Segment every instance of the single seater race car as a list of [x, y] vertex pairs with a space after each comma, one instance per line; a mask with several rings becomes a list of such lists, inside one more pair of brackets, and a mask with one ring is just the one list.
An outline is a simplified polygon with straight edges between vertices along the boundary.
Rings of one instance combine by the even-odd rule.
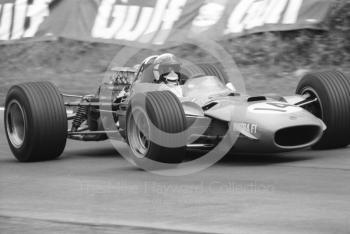
[[345, 147], [350, 144], [350, 80], [340, 71], [329, 71], [306, 74], [301, 80], [293, 96], [266, 95], [260, 96], [252, 96], [238, 93], [226, 86], [226, 77], [218, 65], [208, 64], [200, 64], [182, 67], [176, 85], [159, 82], [155, 82], [153, 56], [146, 59], [140, 64], [134, 67], [122, 67], [111, 69], [108, 80], [101, 84], [96, 94], [81, 96], [61, 93], [51, 82], [32, 82], [12, 86], [7, 95], [4, 115], [6, 134], [11, 151], [20, 162], [28, 162], [55, 159], [61, 155], [65, 147], [67, 139], [86, 141], [100, 141], [112, 138], [119, 140], [124, 140], [128, 143], [133, 159], [142, 163], [146, 158], [158, 162], [175, 164], [183, 162], [187, 149], [194, 148], [210, 150], [218, 145], [225, 136], [232, 140], [231, 152], [262, 153], [273, 153], [297, 150], [310, 147], [314, 149], [327, 149]]

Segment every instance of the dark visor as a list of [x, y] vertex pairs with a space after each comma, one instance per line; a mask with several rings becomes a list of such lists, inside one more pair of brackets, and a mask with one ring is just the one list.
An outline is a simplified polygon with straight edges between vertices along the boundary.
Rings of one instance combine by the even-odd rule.
[[159, 70], [160, 74], [164, 74], [168, 73], [172, 71], [177, 72], [177, 73], [180, 72], [181, 68], [182, 67], [178, 64], [173, 64], [171, 65], [160, 65]]

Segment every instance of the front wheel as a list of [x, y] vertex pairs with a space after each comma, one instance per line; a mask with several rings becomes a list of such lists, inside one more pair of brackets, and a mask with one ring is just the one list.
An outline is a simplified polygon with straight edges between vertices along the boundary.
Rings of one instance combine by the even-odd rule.
[[225, 84], [230, 81], [229, 80], [226, 75], [222, 68], [220, 68], [219, 64], [204, 63], [200, 63], [202, 64], [199, 64], [188, 66], [184, 68], [184, 72], [189, 78], [205, 76], [214, 76], [218, 78], [223, 84]]
[[177, 164], [182, 162], [186, 153], [186, 138], [184, 132], [186, 129], [186, 119], [183, 108], [177, 97], [172, 92], [166, 91], [158, 91], [154, 92], [149, 92], [145, 94], [136, 95], [133, 99], [129, 107], [127, 115], [127, 141], [131, 149], [133, 160], [136, 164], [141, 165], [149, 160], [162, 163], [173, 164]]
[[33, 82], [16, 85], [11, 87], [6, 97], [4, 118], [5, 122], [5, 131], [10, 148], [15, 157], [22, 162], [27, 162], [49, 160], [59, 157], [63, 151], [65, 147], [67, 136], [67, 119], [65, 106], [61, 95], [55, 86], [48, 82]]
[[338, 71], [328, 71], [324, 72], [319, 72], [307, 74], [300, 82], [296, 90], [296, 94], [308, 95], [309, 104], [303, 107], [312, 113], [317, 117], [323, 120], [327, 127], [321, 139], [312, 147], [315, 149], [323, 149], [340, 148], [349, 145], [350, 141], [350, 79], [348, 78], [342, 73]]

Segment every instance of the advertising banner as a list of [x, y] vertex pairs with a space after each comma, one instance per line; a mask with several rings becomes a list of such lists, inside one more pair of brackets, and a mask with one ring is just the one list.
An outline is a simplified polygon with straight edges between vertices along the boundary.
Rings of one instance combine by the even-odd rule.
[[303, 28], [326, 29], [324, 22], [335, 0], [0, 0], [0, 43], [4, 43], [31, 40], [43, 40], [60, 37], [86, 41], [114, 43], [137, 46], [160, 45], [173, 38], [204, 37], [218, 40], [240, 36], [258, 32], [294, 30]]

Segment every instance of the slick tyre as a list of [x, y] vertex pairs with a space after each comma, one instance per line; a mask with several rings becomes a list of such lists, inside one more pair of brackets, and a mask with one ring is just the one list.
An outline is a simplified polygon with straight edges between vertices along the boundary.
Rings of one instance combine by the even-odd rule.
[[186, 153], [186, 135], [183, 133], [186, 129], [186, 119], [182, 105], [176, 96], [171, 91], [155, 91], [136, 95], [132, 100], [127, 112], [127, 130], [126, 128], [127, 141], [130, 147], [132, 154], [132, 159], [136, 164], [142, 168], [147, 167], [145, 168], [160, 169], [152, 166], [153, 162], [157, 162], [165, 164], [177, 164], [182, 162]]
[[205, 74], [205, 75], [214, 76], [218, 77], [224, 84], [226, 84], [228, 80], [224, 72], [222, 72], [222, 69], [220, 69], [219, 65], [211, 64], [199, 64], [200, 69], [202, 69]]
[[51, 160], [60, 156], [65, 147], [67, 136], [67, 120], [66, 111], [62, 97], [57, 88], [52, 84], [48, 82], [31, 82], [12, 86], [9, 91], [6, 98], [4, 115], [6, 136], [11, 150], [16, 158], [22, 162], [29, 162]]
[[322, 137], [313, 147], [315, 149], [325, 149], [340, 148], [349, 145], [350, 141], [350, 79], [342, 73], [338, 71], [327, 71], [323, 72], [318, 72], [305, 75], [300, 82], [296, 90], [296, 93], [301, 95], [308, 94], [310, 100], [318, 100], [303, 107], [323, 120], [327, 127]]
[[189, 78], [205, 76], [214, 76], [218, 77], [225, 85], [228, 81], [228, 80], [225, 74], [220, 68], [217, 64], [204, 63], [202, 64], [198, 64], [189, 66], [184, 68], [184, 72]]

